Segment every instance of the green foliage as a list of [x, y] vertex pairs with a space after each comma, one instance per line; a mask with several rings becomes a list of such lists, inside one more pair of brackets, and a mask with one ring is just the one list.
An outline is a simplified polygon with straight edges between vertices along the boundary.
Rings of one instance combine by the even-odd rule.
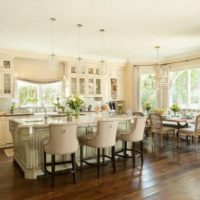
[[144, 110], [149, 111], [152, 107], [152, 105], [148, 102], [146, 102], [146, 104], [145, 102], [143, 106]]
[[180, 110], [179, 106], [176, 104], [171, 104], [173, 105], [169, 108], [174, 112], [179, 112]]
[[68, 105], [70, 109], [75, 110], [80, 110], [81, 107], [83, 103], [83, 100], [81, 96], [78, 96], [77, 95], [69, 97], [67, 101], [67, 105]]

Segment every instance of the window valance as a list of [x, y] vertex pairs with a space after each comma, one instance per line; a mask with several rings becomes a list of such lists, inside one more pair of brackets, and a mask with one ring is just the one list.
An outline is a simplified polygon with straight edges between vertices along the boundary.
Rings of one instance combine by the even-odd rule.
[[55, 69], [51, 68], [47, 60], [43, 60], [25, 59], [16, 59], [15, 62], [15, 73], [16, 79], [21, 80], [37, 83], [50, 83], [59, 81], [63, 80], [64, 73], [65, 67], [64, 63], [59, 63], [58, 67]]

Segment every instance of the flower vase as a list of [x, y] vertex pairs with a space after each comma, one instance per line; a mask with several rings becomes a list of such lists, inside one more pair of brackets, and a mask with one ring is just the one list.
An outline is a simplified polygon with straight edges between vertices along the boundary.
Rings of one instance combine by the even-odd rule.
[[174, 112], [174, 117], [177, 117], [177, 112]]
[[79, 110], [75, 110], [75, 118], [78, 119], [79, 119], [80, 113], [80, 111]]

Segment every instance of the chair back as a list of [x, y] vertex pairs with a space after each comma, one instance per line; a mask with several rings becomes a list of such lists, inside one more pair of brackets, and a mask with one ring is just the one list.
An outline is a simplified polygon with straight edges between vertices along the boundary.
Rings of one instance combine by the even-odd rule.
[[49, 141], [44, 147], [45, 151], [48, 153], [55, 155], [56, 154], [61, 154], [74, 153], [78, 148], [77, 129], [77, 124], [50, 124], [49, 127], [50, 137]]
[[134, 118], [134, 122], [130, 135], [131, 138], [128, 140], [135, 142], [142, 141], [143, 139], [144, 133], [146, 122], [147, 117], [145, 116], [141, 116], [143, 117], [136, 117]]
[[195, 125], [195, 132], [196, 132], [200, 133], [200, 115], [198, 115], [196, 116]]
[[107, 121], [101, 120], [99, 122], [98, 120], [97, 133], [96, 139], [95, 137], [97, 147], [101, 148], [110, 147], [115, 145], [117, 131], [118, 123], [117, 121], [109, 120]]
[[133, 114], [132, 112], [133, 116], [143, 116], [145, 115], [141, 112], [133, 112]]
[[150, 116], [149, 114], [151, 125], [152, 131], [155, 131], [161, 129], [163, 127], [162, 120], [162, 116], [160, 114], [156, 113], [150, 113]]

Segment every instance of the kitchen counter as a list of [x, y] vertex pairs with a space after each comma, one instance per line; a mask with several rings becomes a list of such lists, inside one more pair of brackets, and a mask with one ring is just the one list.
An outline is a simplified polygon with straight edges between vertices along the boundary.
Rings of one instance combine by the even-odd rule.
[[[130, 117], [125, 115], [105, 116], [104, 114], [104, 118], [97, 118], [97, 116], [94, 112], [93, 114], [89, 113], [88, 115], [82, 116], [72, 122], [68, 122], [66, 117], [57, 117], [49, 118], [46, 122], [43, 118], [34, 116], [24, 117], [11, 117], [9, 123], [9, 128], [13, 138], [14, 159], [18, 164], [24, 173], [25, 178], [30, 179], [35, 179], [39, 175], [43, 175], [43, 141], [49, 138], [49, 124], [54, 123], [64, 124], [75, 123], [78, 125], [78, 136], [84, 134], [91, 133], [95, 132], [96, 128], [97, 121], [100, 119], [109, 120], [114, 120], [119, 122], [118, 127], [121, 129], [125, 129], [129, 128]], [[95, 149], [87, 148], [84, 156], [94, 156], [97, 152], [93, 150]], [[68, 158], [68, 156], [56, 156], [56, 160], [62, 160]], [[76, 159], [79, 164], [79, 149], [76, 153]], [[50, 156], [46, 158], [50, 160]]]

